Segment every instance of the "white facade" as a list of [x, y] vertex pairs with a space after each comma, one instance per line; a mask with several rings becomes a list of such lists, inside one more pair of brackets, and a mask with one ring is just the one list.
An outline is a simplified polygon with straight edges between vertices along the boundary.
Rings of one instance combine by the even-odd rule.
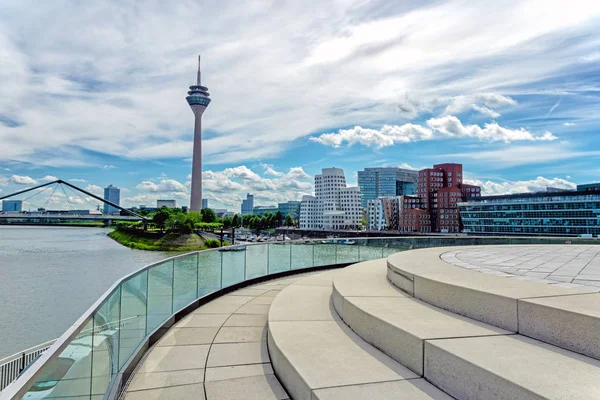
[[156, 208], [159, 209], [163, 207], [169, 208], [171, 209], [176, 208], [176, 200], [157, 200], [157, 203]]
[[349, 229], [360, 229], [362, 224], [362, 207], [359, 187], [347, 187], [343, 170], [338, 168], [327, 168], [322, 170], [322, 174], [315, 176], [315, 196], [310, 196], [306, 195], [302, 197], [300, 212], [300, 228], [305, 229], [322, 229], [326, 230]]
[[367, 201], [367, 230], [385, 230], [387, 226], [384, 210], [383, 202], [381, 198], [376, 199]]

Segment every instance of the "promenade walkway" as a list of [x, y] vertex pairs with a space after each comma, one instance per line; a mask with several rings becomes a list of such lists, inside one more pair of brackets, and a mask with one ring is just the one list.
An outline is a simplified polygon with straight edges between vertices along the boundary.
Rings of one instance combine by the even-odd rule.
[[241, 289], [219, 298], [197, 309], [178, 323], [145, 355], [127, 389], [125, 400], [188, 399], [228, 400], [232, 399], [281, 400], [290, 398], [274, 375], [266, 345], [267, 316], [271, 303], [283, 288], [310, 274], [305, 274], [270, 281]]

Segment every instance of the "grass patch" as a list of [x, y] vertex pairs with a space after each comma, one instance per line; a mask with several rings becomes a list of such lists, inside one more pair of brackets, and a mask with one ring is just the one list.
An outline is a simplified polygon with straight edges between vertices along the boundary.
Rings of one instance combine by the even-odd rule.
[[184, 235], [168, 234], [158, 239], [139, 236], [133, 233], [114, 230], [107, 235], [122, 245], [135, 249], [153, 251], [193, 251], [211, 248], [214, 244], [210, 243], [206, 243], [196, 235], [197, 241], [190, 235]]

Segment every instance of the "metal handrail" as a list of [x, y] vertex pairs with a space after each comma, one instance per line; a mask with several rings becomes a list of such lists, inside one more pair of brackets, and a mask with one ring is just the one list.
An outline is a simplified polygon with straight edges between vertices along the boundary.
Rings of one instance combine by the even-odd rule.
[[[75, 337], [82, 331], [84, 327], [103, 304], [122, 283], [154, 267], [165, 263], [196, 254], [218, 251], [223, 248], [214, 248], [216, 249], [201, 250], [174, 256], [145, 266], [119, 279], [101, 296], [94, 303], [76, 322], [72, 325], [27, 369], [10, 385], [0, 393], [0, 400], [7, 400], [15, 398], [21, 398], [37, 380], [43, 372], [44, 365], [56, 359]], [[378, 240], [389, 241], [404, 239], [419, 241], [424, 241], [428, 239], [444, 240], [444, 237], [436, 236], [424, 236], [420, 237], [404, 236], [395, 237], [343, 238], [338, 238], [334, 240], [365, 240], [374, 241]], [[322, 239], [301, 239], [279, 242], [268, 242], [252, 243], [228, 246], [230, 248], [260, 246], [278, 243], [291, 244], [305, 244], [309, 242], [321, 243]], [[509, 241], [515, 237], [507, 236], [449, 236], [448, 239], [461, 240], [479, 240], [487, 241], [491, 239], [505, 239]], [[557, 238], [550, 238], [530, 237], [535, 241], [546, 239], [558, 242]], [[584, 239], [573, 238], [567, 242], [579, 241], [589, 243]], [[521, 240], [529, 238], [520, 237]]]

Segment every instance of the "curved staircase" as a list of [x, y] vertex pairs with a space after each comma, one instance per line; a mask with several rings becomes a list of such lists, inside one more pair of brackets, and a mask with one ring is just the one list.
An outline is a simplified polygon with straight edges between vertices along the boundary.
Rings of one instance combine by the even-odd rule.
[[500, 276], [488, 275], [454, 266], [441, 260], [439, 256], [452, 248], [412, 250], [383, 259], [364, 262], [301, 279], [283, 290], [274, 300], [268, 315], [268, 347], [275, 373], [293, 399], [514, 399], [600, 399], [600, 294]]

